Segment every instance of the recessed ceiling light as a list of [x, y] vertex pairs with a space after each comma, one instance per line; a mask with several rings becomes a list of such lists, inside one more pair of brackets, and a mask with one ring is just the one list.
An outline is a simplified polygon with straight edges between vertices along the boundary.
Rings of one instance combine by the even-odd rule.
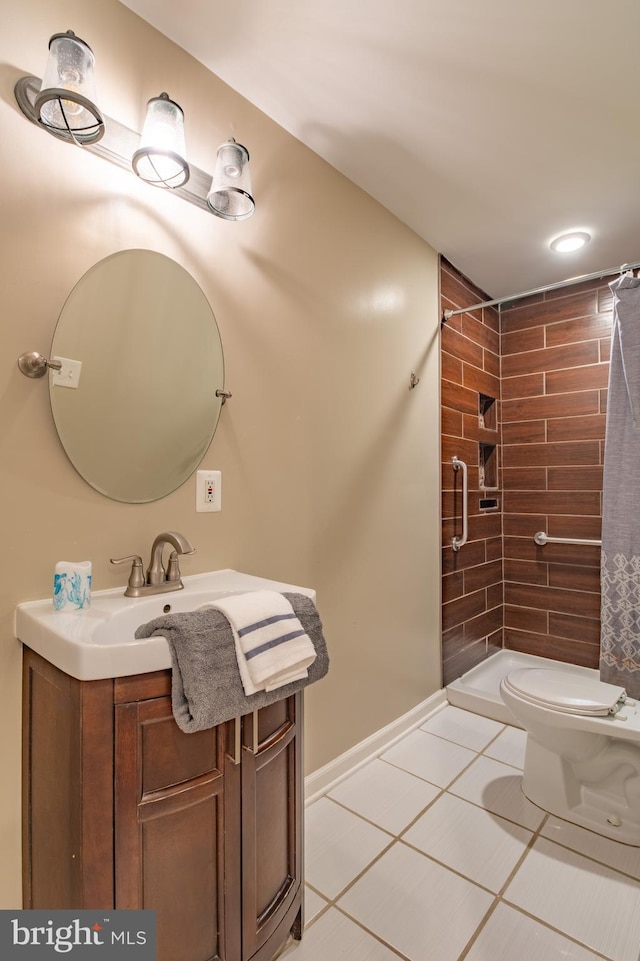
[[571, 231], [558, 236], [551, 241], [549, 245], [551, 249], [557, 252], [563, 253], [575, 251], [586, 245], [591, 239], [591, 235], [586, 231]]

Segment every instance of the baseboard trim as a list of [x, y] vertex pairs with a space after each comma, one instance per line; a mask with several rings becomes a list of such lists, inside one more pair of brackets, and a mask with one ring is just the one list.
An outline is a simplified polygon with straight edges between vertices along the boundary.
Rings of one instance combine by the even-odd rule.
[[418, 727], [447, 703], [445, 689], [438, 691], [406, 713], [359, 743], [326, 765], [313, 772], [305, 778], [305, 803], [309, 804], [330, 791], [341, 781], [370, 760], [388, 749], [398, 740], [411, 730]]

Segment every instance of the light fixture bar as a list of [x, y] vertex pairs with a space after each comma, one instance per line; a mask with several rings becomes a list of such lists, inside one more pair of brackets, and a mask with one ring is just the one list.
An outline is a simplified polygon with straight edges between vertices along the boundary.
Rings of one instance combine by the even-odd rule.
[[[126, 170], [131, 171], [131, 158], [140, 145], [140, 134], [111, 118], [104, 116], [105, 131], [101, 140], [83, 145], [82, 149], [98, 156]], [[168, 192], [179, 197], [209, 213], [211, 209], [206, 202], [212, 183], [212, 175], [190, 164], [190, 177], [187, 186], [173, 188]], [[20, 79], [16, 84], [14, 91], [17, 102], [25, 116], [33, 123], [42, 129], [34, 107], [36, 97], [40, 90], [42, 81], [34, 76], [27, 76]]]

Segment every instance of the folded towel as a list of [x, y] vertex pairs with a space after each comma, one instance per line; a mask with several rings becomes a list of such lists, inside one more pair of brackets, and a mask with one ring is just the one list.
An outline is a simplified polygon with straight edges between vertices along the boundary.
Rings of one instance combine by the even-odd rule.
[[239, 594], [229, 595], [204, 604], [201, 609], [210, 608], [220, 610], [227, 618], [232, 628], [241, 680], [246, 694], [251, 695], [260, 690], [273, 690], [287, 683], [306, 677], [309, 665], [315, 660], [316, 652], [287, 598], [275, 591], [259, 590]]
[[172, 660], [172, 707], [175, 720], [181, 730], [189, 733], [210, 728], [238, 716], [246, 714], [285, 698], [324, 677], [328, 671], [329, 659], [321, 622], [314, 602], [304, 594], [286, 593], [287, 598], [313, 646], [317, 656], [308, 669], [308, 677], [289, 683], [273, 692], [261, 691], [246, 697], [241, 682], [232, 631], [228, 619], [217, 609], [203, 609], [191, 612], [163, 615], [139, 627], [136, 632], [137, 639], [159, 634], [167, 639]]

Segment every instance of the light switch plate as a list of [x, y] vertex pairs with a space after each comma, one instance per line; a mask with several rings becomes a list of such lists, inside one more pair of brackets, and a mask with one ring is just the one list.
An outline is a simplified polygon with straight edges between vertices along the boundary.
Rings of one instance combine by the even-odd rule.
[[82, 362], [77, 360], [61, 357], [54, 357], [53, 360], [59, 362], [62, 366], [60, 370], [50, 369], [50, 382], [52, 386], [71, 388], [77, 388], [79, 384]]

